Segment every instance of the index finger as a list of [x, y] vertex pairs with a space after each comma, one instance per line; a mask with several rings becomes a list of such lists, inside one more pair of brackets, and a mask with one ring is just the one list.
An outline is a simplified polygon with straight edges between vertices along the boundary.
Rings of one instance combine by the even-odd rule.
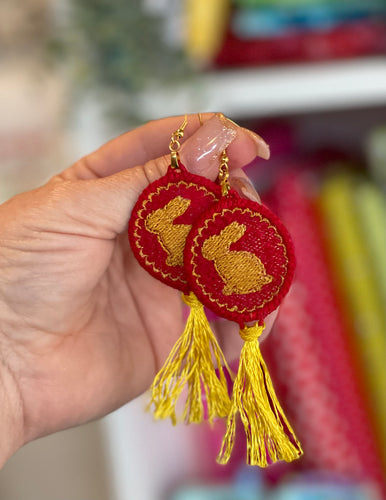
[[[172, 133], [180, 127], [184, 120], [184, 116], [175, 116], [149, 122], [114, 139], [104, 145], [96, 151], [84, 157], [62, 173], [62, 177], [81, 179], [89, 179], [109, 176], [125, 169], [144, 164], [150, 160], [161, 157], [169, 153], [169, 145]], [[229, 147], [228, 152], [231, 162], [231, 168], [240, 167], [252, 160], [258, 154], [266, 158], [266, 148], [268, 147], [260, 137], [248, 130], [240, 127], [226, 119], [221, 113], [208, 113], [198, 114], [187, 115], [187, 124], [184, 130], [184, 141], [193, 135], [199, 128], [201, 124], [209, 120], [215, 115], [228, 122], [233, 128], [237, 128], [237, 138]]]
[[[151, 121], [142, 126], [127, 132], [111, 140], [92, 153], [82, 158], [62, 174], [74, 173], [78, 179], [87, 179], [112, 175], [122, 170], [143, 164], [152, 159], [160, 157], [168, 153], [171, 134], [179, 128], [186, 117], [181, 115]], [[215, 113], [193, 114], [187, 116], [187, 124], [184, 130], [184, 140], [195, 133], [201, 124], [200, 118], [204, 122], [213, 117]]]

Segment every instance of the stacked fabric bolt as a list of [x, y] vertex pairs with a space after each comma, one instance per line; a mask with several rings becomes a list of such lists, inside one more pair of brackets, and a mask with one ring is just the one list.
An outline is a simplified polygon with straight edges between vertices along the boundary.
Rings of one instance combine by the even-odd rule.
[[326, 179], [322, 186], [319, 204], [324, 234], [328, 240], [328, 252], [334, 274], [338, 276], [337, 289], [342, 307], [342, 312], [348, 319], [349, 327], [352, 334], [352, 346], [358, 365], [363, 367], [362, 376], [367, 402], [378, 436], [378, 440], [383, 448], [383, 456], [386, 457], [384, 446], [386, 442], [386, 416], [385, 331], [386, 331], [384, 305], [385, 301], [383, 276], [385, 272], [385, 215], [384, 200], [379, 190], [373, 185], [342, 172], [338, 172]]
[[[334, 277], [324, 249], [323, 229], [326, 219], [320, 220], [310, 196], [315, 187], [303, 175], [283, 176], [275, 187], [274, 197], [276, 210], [287, 226], [294, 240], [298, 264], [296, 282], [281, 308], [276, 327], [266, 346], [275, 367], [272, 371], [279, 380], [284, 406], [302, 442], [305, 452], [303, 465], [325, 471], [341, 474], [345, 477], [371, 481], [381, 493], [384, 488], [384, 475], [378, 445], [380, 435], [367, 411], [366, 394], [370, 392], [380, 399], [377, 408], [382, 402], [382, 384], [385, 376], [378, 359], [384, 353], [379, 337], [377, 345], [381, 352], [375, 353], [375, 331], [363, 331], [361, 343], [365, 343], [368, 336], [369, 346], [361, 345], [366, 360], [359, 363], [355, 360], [353, 333], [337, 296], [335, 278], [340, 282], [348, 279], [337, 272]], [[340, 220], [341, 238], [327, 241], [328, 246], [341, 245], [344, 258], [349, 262], [352, 249], [344, 236], [347, 232], [341, 227], [349, 222], [342, 217], [340, 208], [336, 206], [327, 216], [329, 222]], [[333, 194], [324, 192], [327, 188], [323, 186], [321, 199], [331, 196], [340, 197], [339, 191]], [[373, 387], [373, 375], [379, 381], [380, 390]], [[364, 388], [360, 381], [363, 377], [369, 382]], [[357, 273], [366, 274], [365, 270], [357, 269]], [[327, 184], [336, 181], [332, 178], [328, 178]], [[380, 322], [383, 312], [378, 311]], [[372, 372], [368, 378], [366, 372]]]
[[330, 0], [234, 0], [234, 8], [230, 21], [228, 34], [216, 59], [216, 65], [223, 66], [269, 64], [274, 63], [330, 59], [384, 53], [386, 44], [386, 30], [385, 26], [386, 4], [383, 0], [369, 0], [365, 2], [361, 0], [338, 0], [334, 2]]

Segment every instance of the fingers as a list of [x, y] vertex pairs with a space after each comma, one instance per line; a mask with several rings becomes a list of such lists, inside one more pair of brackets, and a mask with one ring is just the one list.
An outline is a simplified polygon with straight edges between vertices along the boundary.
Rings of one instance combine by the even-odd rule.
[[[157, 140], [154, 146], [148, 136], [148, 128], [144, 126], [137, 132], [129, 133], [108, 144], [59, 176], [57, 180], [76, 180], [83, 179], [83, 182], [72, 182], [67, 192], [68, 204], [72, 205], [70, 213], [78, 219], [82, 217], [82, 226], [93, 227], [92, 233], [101, 237], [111, 238], [125, 230], [133, 207], [139, 195], [147, 185], [165, 174], [170, 160], [170, 155], [157, 157], [137, 166], [120, 170], [123, 165], [127, 166], [136, 163], [159, 153], [161, 146]], [[248, 163], [258, 155], [265, 156], [270, 153], [264, 141], [226, 119], [220, 113], [212, 116], [203, 115], [204, 124], [200, 126], [198, 116], [194, 116], [186, 139], [180, 152], [181, 160], [192, 173], [204, 175], [214, 180], [218, 174], [220, 161], [219, 157], [225, 148], [234, 155], [230, 160], [230, 169], [234, 170]], [[153, 123], [149, 126], [151, 131], [156, 123], [162, 132], [167, 124], [168, 132], [162, 136], [168, 149], [170, 130], [181, 125], [182, 121], [179, 119], [165, 120]], [[146, 138], [146, 149], [141, 142]]]
[[[62, 177], [66, 179], [92, 179], [109, 176], [125, 169], [144, 164], [151, 160], [167, 155], [171, 134], [180, 127], [184, 118], [179, 116], [150, 122], [143, 126], [120, 136], [106, 144], [96, 151], [78, 161], [75, 165], [63, 172]], [[260, 137], [246, 129], [239, 127], [219, 113], [207, 113], [201, 115], [202, 128], [198, 114], [188, 116], [187, 125], [184, 131], [181, 154], [187, 168], [201, 174], [203, 170], [199, 162], [207, 155], [213, 154], [212, 146], [217, 142], [217, 150], [221, 142], [229, 147], [228, 152], [231, 168], [244, 166], [257, 156], [269, 158], [269, 149], [266, 143]], [[186, 155], [185, 145], [189, 138], [194, 138], [197, 155]], [[211, 121], [211, 127], [207, 127], [208, 121]], [[199, 149], [205, 146], [204, 151]], [[201, 128], [206, 130], [200, 132]], [[233, 140], [229, 141], [231, 135]]]
[[[126, 230], [131, 211], [139, 195], [147, 185], [165, 174], [170, 160], [170, 154], [158, 156], [168, 150], [171, 135], [183, 122], [182, 116], [155, 121], [115, 139], [79, 162], [52, 181], [52, 186], [64, 180], [74, 181], [83, 179], [84, 183], [72, 182], [65, 190], [59, 186], [55, 187], [59, 193], [66, 192], [66, 204], [70, 217], [81, 223], [82, 228], [87, 228], [88, 234], [109, 239]], [[185, 132], [184, 141], [180, 152], [181, 160], [192, 173], [203, 175], [213, 180], [217, 177], [220, 163], [219, 158], [225, 148], [228, 152], [231, 175], [232, 171], [246, 182], [240, 167], [251, 162], [258, 155], [268, 158], [269, 148], [262, 139], [245, 129], [241, 128], [220, 114], [207, 114], [202, 116], [203, 125], [201, 127], [198, 115], [189, 116]]]
[[[264, 155], [268, 151], [264, 144], [260, 139], [256, 140], [243, 129], [233, 123], [220, 114], [216, 114], [197, 129], [195, 133], [187, 139], [182, 146], [180, 153], [181, 161], [190, 172], [215, 180], [219, 173], [220, 157], [223, 151], [232, 149], [234, 157], [230, 159], [229, 166], [230, 170], [238, 169], [242, 166], [248, 163], [258, 155]], [[152, 182], [165, 173], [170, 160], [169, 155], [153, 160], [148, 161], [144, 166], [145, 174], [148, 182]]]
[[238, 168], [232, 171], [229, 180], [231, 187], [236, 190], [241, 197], [255, 201], [261, 204], [261, 200], [259, 195], [255, 189], [253, 184], [249, 178], [242, 169]]
[[[69, 173], [76, 173], [78, 179], [88, 179], [92, 178], [105, 177], [131, 167], [144, 164], [148, 161], [162, 156], [167, 154], [172, 133], [178, 129], [182, 124], [184, 120], [184, 116], [175, 116], [149, 122], [144, 125], [115, 138], [102, 146], [102, 147], [81, 159], [71, 168]], [[199, 114], [187, 116], [187, 124], [184, 131], [184, 140], [192, 135], [200, 126]], [[201, 120], [205, 122], [212, 117], [215, 113], [209, 113], [205, 114], [201, 114]]]

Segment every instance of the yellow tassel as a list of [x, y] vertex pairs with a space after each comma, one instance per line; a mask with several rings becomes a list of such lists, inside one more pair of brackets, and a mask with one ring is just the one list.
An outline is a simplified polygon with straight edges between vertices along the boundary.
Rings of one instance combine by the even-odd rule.
[[[233, 390], [232, 405], [228, 418], [226, 431], [217, 461], [222, 464], [228, 463], [234, 443], [237, 412], [239, 413], [245, 430], [247, 441], [247, 464], [263, 467], [269, 465], [268, 456], [272, 462], [280, 460], [291, 461], [301, 456], [303, 452], [300, 444], [286, 418], [274, 391], [271, 379], [261, 353], [258, 339], [265, 326], [256, 325], [241, 329], [240, 334], [245, 343], [241, 351], [239, 367]], [[286, 433], [283, 427], [283, 422], [292, 440]]]
[[[152, 397], [148, 407], [154, 406], [154, 416], [161, 419], [170, 417], [174, 425], [177, 423], [176, 408], [177, 401], [185, 385], [188, 386], [187, 397], [183, 413], [183, 420], [188, 423], [200, 423], [204, 417], [204, 406], [202, 400], [202, 388], [206, 394], [208, 420], [212, 422], [214, 418], [227, 416], [231, 405], [226, 380], [222, 366], [223, 365], [230, 371], [219, 345], [211, 329], [202, 305], [192, 292], [188, 295], [183, 295], [183, 300], [191, 309], [184, 331], [170, 353], [163, 367], [156, 376], [151, 387]], [[216, 375], [214, 361], [218, 369], [219, 377]]]

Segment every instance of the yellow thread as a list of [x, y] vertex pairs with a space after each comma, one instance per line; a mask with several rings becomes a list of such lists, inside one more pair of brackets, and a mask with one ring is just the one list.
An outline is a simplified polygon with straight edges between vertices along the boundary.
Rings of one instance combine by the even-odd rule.
[[214, 261], [215, 268], [225, 284], [222, 292], [224, 295], [239, 294], [245, 294], [260, 291], [263, 286], [272, 282], [273, 278], [267, 274], [264, 266], [260, 259], [255, 255], [247, 251], [230, 251], [230, 246], [241, 238], [244, 234], [246, 230], [246, 226], [235, 221], [223, 229], [218, 235], [214, 235], [205, 240], [202, 246], [202, 256], [208, 260]]
[[178, 195], [163, 207], [152, 212], [146, 217], [145, 226], [147, 230], [157, 235], [158, 240], [161, 246], [166, 252], [168, 256], [165, 263], [170, 266], [183, 266], [183, 252], [187, 236], [192, 226], [185, 224], [174, 224], [175, 219], [185, 213], [191, 203], [191, 199], [185, 199]]
[[171, 182], [164, 186], [160, 186], [153, 192], [149, 196], [143, 203], [142, 208], [138, 210], [137, 217], [134, 223], [135, 228], [134, 233], [135, 238], [134, 241], [140, 255], [144, 260], [147, 266], [151, 267], [153, 271], [160, 275], [165, 279], [166, 278], [183, 283], [187, 282], [181, 275], [174, 276], [170, 273], [165, 273], [160, 269], [158, 264], [154, 260], [150, 260], [150, 256], [145, 253], [143, 248], [141, 245], [141, 240], [138, 232], [141, 230], [141, 225], [144, 220], [143, 213], [146, 209], [147, 205], [151, 202], [154, 197], [158, 195], [163, 191], [175, 186], [175, 187], [194, 188], [198, 191], [203, 191], [206, 195], [210, 195], [214, 200], [217, 196], [204, 186], [198, 185], [184, 181], [178, 181], [177, 183]]
[[[192, 259], [192, 274], [196, 279], [196, 284], [200, 287], [203, 294], [212, 302], [217, 304], [221, 308], [233, 312], [237, 311], [239, 313], [252, 312], [263, 307], [269, 301], [278, 294], [287, 273], [287, 268], [288, 260], [286, 247], [281, 236], [277, 231], [276, 227], [270, 223], [270, 221], [259, 213], [257, 213], [248, 208], [235, 207], [231, 209], [225, 208], [220, 212], [214, 213], [211, 219], [207, 219], [204, 224], [197, 232], [197, 234], [193, 240], [192, 249], [193, 258]], [[198, 243], [198, 239], [202, 236], [202, 232], [207, 229], [210, 222], [214, 222], [217, 217], [221, 217], [227, 212], [233, 214], [238, 211], [242, 214], [249, 213], [252, 217], [256, 217], [260, 220], [258, 221], [267, 223], [269, 228], [274, 230], [275, 235], [278, 239], [277, 245], [283, 247], [283, 252], [285, 256], [285, 263], [281, 266], [283, 271], [278, 284], [272, 288], [270, 298], [264, 300], [262, 303], [258, 304], [253, 303], [251, 308], [245, 307], [241, 309], [237, 304], [231, 307], [228, 304], [219, 302], [212, 292], [206, 290], [205, 285], [200, 282], [201, 276], [196, 272], [197, 266], [197, 250], [202, 247]]]
[[[220, 452], [217, 458], [218, 463], [225, 464], [229, 460], [234, 443], [235, 436], [236, 418], [239, 412], [245, 430], [247, 441], [247, 464], [263, 467], [269, 466], [268, 457], [274, 462], [281, 460], [289, 462], [301, 456], [303, 452], [300, 444], [286, 418], [274, 391], [271, 379], [260, 351], [258, 339], [265, 327], [257, 325], [241, 329], [240, 334], [245, 341], [241, 353], [238, 373], [234, 382], [231, 411], [228, 416], [227, 427]], [[283, 422], [292, 440], [288, 437], [283, 427]]]
[[251, 327], [245, 326], [244, 328], [240, 328], [239, 332], [240, 336], [244, 342], [252, 342], [258, 340], [262, 333], [266, 325], [262, 325], [256, 324]]
[[[203, 388], [206, 397], [207, 405], [208, 420], [212, 422], [214, 418], [227, 416], [230, 408], [230, 402], [225, 375], [222, 366], [230, 372], [229, 368], [214, 335], [211, 330], [202, 305], [193, 293], [183, 296], [184, 302], [192, 308], [186, 324], [185, 330], [171, 351], [163, 367], [156, 376], [151, 387], [152, 397], [148, 407], [154, 406], [154, 416], [161, 419], [170, 417], [174, 425], [177, 423], [176, 404], [186, 383], [188, 388], [182, 419], [188, 423], [200, 423], [204, 417], [204, 408], [201, 398]], [[218, 369], [219, 376], [216, 375], [213, 359]]]

